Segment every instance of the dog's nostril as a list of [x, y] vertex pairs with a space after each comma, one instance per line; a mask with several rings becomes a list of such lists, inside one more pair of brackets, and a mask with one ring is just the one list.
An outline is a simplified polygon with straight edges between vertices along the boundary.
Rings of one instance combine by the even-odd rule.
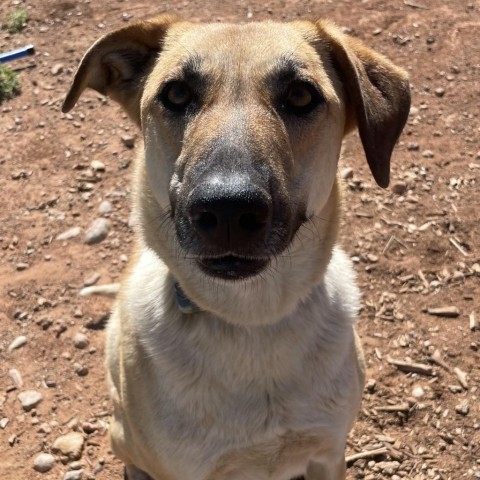
[[260, 229], [265, 226], [265, 222], [260, 219], [255, 213], [246, 213], [241, 215], [238, 221], [239, 226], [243, 229], [250, 232], [254, 232]]
[[197, 224], [197, 225], [206, 230], [212, 229], [216, 227], [218, 223], [218, 221], [217, 217], [214, 213], [206, 211], [200, 213], [193, 219]]

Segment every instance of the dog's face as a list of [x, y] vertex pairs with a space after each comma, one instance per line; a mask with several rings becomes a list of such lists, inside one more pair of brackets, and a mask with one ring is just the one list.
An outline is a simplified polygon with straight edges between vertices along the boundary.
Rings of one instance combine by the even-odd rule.
[[[142, 128], [145, 141], [145, 163], [142, 168], [144, 181], [154, 200], [144, 204], [145, 215], [152, 219], [169, 218], [156, 223], [162, 240], [153, 246], [200, 304], [216, 303], [205, 286], [205, 277], [222, 283], [227, 291], [238, 291], [230, 285], [241, 280], [253, 290], [273, 291], [271, 300], [280, 304], [293, 302], [285, 288], [292, 280], [297, 302], [302, 292], [323, 273], [335, 237], [338, 202], [334, 183], [343, 135], [357, 124], [372, 172], [380, 186], [388, 184], [389, 158], [394, 144], [405, 122], [409, 107], [408, 85], [405, 74], [385, 59], [345, 36], [328, 23], [297, 22], [284, 24], [270, 22], [241, 25], [220, 24], [194, 25], [165, 15], [148, 22], [139, 22], [106, 36], [94, 45], [83, 59], [64, 107], [70, 109], [84, 88], [89, 86], [114, 97]], [[154, 238], [157, 233], [149, 225], [147, 236]]]
[[330, 66], [304, 38], [308, 33], [287, 24], [260, 23], [247, 25], [180, 25], [172, 30], [165, 40], [164, 49], [146, 84], [141, 104], [141, 116], [145, 139], [147, 170], [153, 192], [160, 206], [171, 210], [180, 246], [190, 256], [196, 258], [198, 267], [209, 276], [235, 280], [253, 276], [263, 271], [273, 258], [286, 250], [301, 225], [322, 209], [331, 192], [345, 123], [345, 108], [336, 76], [326, 73]]

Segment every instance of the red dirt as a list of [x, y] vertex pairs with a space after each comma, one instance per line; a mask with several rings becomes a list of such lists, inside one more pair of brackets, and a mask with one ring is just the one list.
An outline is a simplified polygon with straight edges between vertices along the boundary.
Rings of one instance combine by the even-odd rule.
[[[117, 105], [93, 92], [87, 93], [69, 115], [60, 114], [60, 106], [82, 53], [102, 34], [131, 20], [170, 10], [195, 20], [255, 20], [329, 17], [410, 72], [413, 98], [411, 116], [393, 157], [391, 188], [384, 191], [373, 185], [357, 134], [347, 140], [340, 168], [351, 167], [355, 175], [346, 181], [345, 210], [342, 243], [355, 260], [364, 300], [359, 322], [368, 366], [368, 378], [375, 380], [366, 391], [362, 411], [349, 439], [347, 455], [387, 446], [390, 453], [355, 462], [348, 470], [348, 478], [382, 479], [387, 478], [441, 479], [480, 478], [480, 329], [469, 329], [469, 315], [480, 317], [478, 231], [480, 147], [479, 99], [480, 95], [480, 3], [436, 0], [301, 1], [240, 2], [208, 1], [163, 2], [157, 8], [149, 2], [106, 0], [101, 2], [7, 1], [0, 4], [0, 24], [17, 5], [28, 9], [29, 20], [24, 31], [13, 35], [0, 30], [0, 52], [30, 43], [37, 49], [36, 57], [16, 62], [11, 67], [36, 66], [21, 71], [22, 95], [0, 105], [0, 188], [3, 193], [0, 232], [0, 472], [2, 480], [59, 479], [70, 467], [58, 461], [50, 472], [42, 474], [31, 469], [37, 453], [48, 452], [57, 436], [73, 430], [84, 432], [86, 443], [81, 462], [85, 478], [121, 479], [121, 465], [110, 453], [105, 427], [110, 409], [103, 365], [103, 327], [111, 302], [104, 299], [77, 297], [87, 278], [98, 272], [101, 284], [116, 280], [124, 268], [133, 241], [129, 224], [130, 164], [135, 152], [122, 144], [121, 135], [140, 136]], [[105, 241], [91, 247], [83, 243], [84, 230], [99, 215], [98, 206], [103, 199], [112, 204], [110, 233]], [[433, 363], [434, 377], [403, 373], [388, 362], [388, 357], [428, 365], [436, 349], [449, 369]], [[25, 414], [17, 398], [20, 390], [38, 390], [45, 396], [42, 404]], [[425, 309], [455, 305], [460, 313], [456, 318], [431, 317]], [[73, 348], [72, 336], [81, 330], [91, 341], [86, 349]], [[74, 226], [82, 227], [81, 235], [62, 242], [55, 236]], [[21, 374], [24, 386], [16, 389], [8, 371], [14, 368]], [[19, 335], [27, 336], [27, 344], [10, 352], [8, 346]], [[94, 159], [105, 163], [105, 172], [93, 172], [89, 165]], [[461, 386], [453, 368], [467, 373], [467, 388]], [[399, 412], [384, 412], [381, 406], [404, 404]], [[412, 388], [422, 386], [422, 396], [413, 399]], [[79, 377], [77, 364], [88, 368], [88, 374]]]

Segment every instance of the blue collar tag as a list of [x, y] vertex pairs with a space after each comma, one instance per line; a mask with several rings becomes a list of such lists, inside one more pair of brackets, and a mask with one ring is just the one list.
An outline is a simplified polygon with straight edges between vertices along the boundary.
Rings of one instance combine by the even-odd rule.
[[201, 311], [201, 309], [188, 298], [183, 291], [178, 283], [174, 283], [175, 291], [175, 295], [177, 304], [181, 312], [185, 314], [190, 314], [197, 313]]

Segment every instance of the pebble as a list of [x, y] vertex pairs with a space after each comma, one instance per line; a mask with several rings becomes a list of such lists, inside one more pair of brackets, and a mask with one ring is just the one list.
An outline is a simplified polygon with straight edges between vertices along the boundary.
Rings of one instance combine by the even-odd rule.
[[81, 480], [83, 476], [83, 470], [79, 469], [81, 470], [73, 470], [66, 472], [64, 476], [64, 480]]
[[104, 240], [107, 236], [109, 231], [109, 223], [107, 219], [102, 218], [98, 218], [92, 222], [88, 228], [85, 234], [84, 242], [89, 245], [97, 244]]
[[88, 367], [86, 367], [78, 363], [75, 363], [74, 366], [75, 371], [77, 374], [77, 375], [82, 377], [88, 375], [89, 370]]
[[398, 195], [402, 195], [406, 192], [407, 188], [407, 184], [405, 182], [399, 181], [392, 185], [392, 192]]
[[99, 206], [98, 211], [101, 215], [103, 215], [111, 213], [113, 209], [112, 204], [107, 200], [105, 200], [101, 202]]
[[56, 76], [63, 72], [64, 66], [62, 63], [56, 63], [51, 69], [51, 74], [54, 76]]
[[135, 145], [135, 139], [133, 136], [127, 135], [123, 135], [121, 138], [122, 141], [124, 145], [128, 148], [133, 148]]
[[67, 240], [73, 238], [77, 236], [81, 233], [81, 228], [77, 226], [78, 227], [73, 227], [65, 231], [58, 235], [57, 234], [56, 240], [63, 241], [63, 240]]
[[89, 341], [87, 336], [83, 333], [79, 332], [74, 335], [73, 340], [74, 346], [79, 349], [83, 349], [87, 347], [89, 345]]
[[18, 394], [18, 398], [24, 410], [28, 412], [34, 408], [43, 400], [43, 396], [40, 392], [33, 390], [28, 390]]
[[436, 95], [438, 97], [443, 97], [445, 93], [445, 89], [441, 87], [434, 89], [435, 96]]
[[23, 380], [21, 375], [17, 369], [10, 369], [9, 371], [9, 375], [17, 389], [21, 389], [24, 385]]
[[72, 432], [65, 435], [58, 437], [55, 441], [52, 446], [52, 452], [61, 454], [65, 456], [70, 460], [79, 460], [81, 457], [84, 444], [84, 439], [83, 435], [78, 432]]
[[84, 286], [91, 286], [97, 283], [101, 276], [99, 273], [95, 272], [84, 280]]
[[52, 455], [44, 453], [40, 453], [34, 460], [33, 465], [33, 469], [41, 473], [44, 473], [50, 471], [53, 467], [55, 463], [55, 457]]
[[18, 271], [22, 271], [28, 269], [30, 265], [28, 263], [22, 262], [20, 262], [16, 264], [16, 270]]
[[420, 398], [424, 396], [425, 392], [423, 388], [419, 385], [418, 385], [414, 387], [412, 391], [412, 396], [416, 398]]
[[345, 180], [353, 178], [354, 174], [354, 170], [350, 167], [346, 167], [346, 168], [341, 169], [340, 174], [341, 179], [343, 179]]
[[97, 171], [104, 172], [105, 170], [105, 164], [102, 162], [98, 160], [94, 160], [90, 163], [90, 167], [91, 167], [93, 171]]
[[455, 406], [455, 410], [457, 414], [458, 413], [465, 416], [468, 415], [469, 411], [469, 405], [467, 401], [466, 400], [461, 403]]
[[425, 158], [433, 158], [434, 156], [434, 152], [430, 150], [425, 150], [422, 152], [422, 156]]
[[18, 336], [11, 342], [8, 348], [9, 351], [12, 351], [16, 349], [20, 348], [26, 344], [27, 342], [27, 337], [25, 336]]

